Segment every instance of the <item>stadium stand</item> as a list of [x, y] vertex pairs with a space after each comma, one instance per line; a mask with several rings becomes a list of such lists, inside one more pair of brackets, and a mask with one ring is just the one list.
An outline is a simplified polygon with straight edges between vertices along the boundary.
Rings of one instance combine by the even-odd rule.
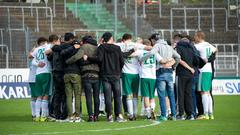
[[[0, 2], [1, 19], [0, 26], [0, 43], [8, 46], [9, 52], [9, 68], [23, 68], [27, 67], [27, 53], [34, 44], [38, 36], [46, 36], [53, 33], [61, 35], [65, 33], [65, 32], [74, 31], [74, 29], [114, 29], [114, 8], [113, 4], [98, 4], [97, 14], [96, 16], [95, 4], [89, 4], [89, 0], [84, 0], [78, 3], [77, 15], [75, 12], [74, 3], [67, 3], [66, 17], [64, 13], [64, 4], [56, 1], [55, 5], [49, 0], [47, 14], [45, 9], [46, 5], [43, 3], [34, 3], [32, 13], [30, 8], [19, 8], [22, 7], [28, 7], [32, 5], [30, 3], [16, 2]], [[186, 25], [184, 25], [184, 10], [173, 10], [173, 25], [171, 30], [171, 12], [172, 8], [199, 8], [210, 8], [212, 4], [197, 5], [167, 4], [162, 6], [161, 18], [159, 14], [159, 7], [158, 3], [150, 4], [145, 4], [145, 16], [143, 13], [142, 3], [139, 3], [137, 9], [138, 17], [138, 36], [145, 38], [155, 31], [162, 32], [165, 39], [170, 39], [173, 34], [186, 31], [191, 35], [200, 28], [202, 30], [206, 33], [207, 41], [213, 44], [217, 44], [219, 55], [216, 67], [218, 72], [217, 75], [237, 75], [239, 65], [237, 65], [239, 58], [239, 46], [237, 42], [238, 37], [237, 16], [230, 16], [227, 9], [227, 17], [225, 10], [214, 10], [214, 32], [212, 25], [212, 10], [200, 10], [200, 26], [198, 23], [198, 10], [191, 11], [186, 9]], [[124, 10], [118, 10], [118, 21], [117, 25], [118, 29], [118, 37], [120, 37], [124, 32], [135, 33], [134, 14], [134, 4], [130, 2], [126, 7], [127, 13], [126, 15], [124, 5], [123, 3], [118, 4], [118, 9], [124, 9]], [[6, 47], [0, 46], [0, 61], [1, 63], [0, 68], [6, 68]], [[223, 8], [228, 9], [227, 5], [219, 4], [213, 8]], [[52, 32], [51, 29], [51, 16], [52, 18]], [[6, 8], [6, 6], [10, 6], [13, 8]], [[227, 30], [226, 27], [226, 21], [227, 19]]]

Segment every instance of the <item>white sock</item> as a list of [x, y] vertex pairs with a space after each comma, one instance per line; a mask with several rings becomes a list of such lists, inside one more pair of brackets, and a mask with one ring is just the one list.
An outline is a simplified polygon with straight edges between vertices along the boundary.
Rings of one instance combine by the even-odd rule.
[[143, 114], [144, 116], [145, 113], [144, 100], [142, 97], [141, 106], [141, 114]]
[[41, 109], [42, 100], [41, 99], [37, 99], [35, 105], [35, 111], [36, 117], [40, 117]]
[[208, 95], [208, 112], [209, 114], [213, 114], [213, 104], [211, 95]]
[[208, 115], [208, 95], [207, 94], [203, 94], [202, 97], [202, 102], [205, 116], [206, 115]]
[[35, 106], [36, 102], [36, 99], [31, 99], [30, 103], [31, 107], [32, 116], [35, 117], [36, 115], [36, 104]]
[[127, 99], [127, 103], [128, 111], [129, 115], [133, 116], [133, 100], [131, 99]]
[[104, 111], [105, 107], [104, 94], [100, 94], [99, 96], [100, 102], [99, 109], [100, 111]]
[[42, 115], [40, 116], [44, 117], [47, 117], [48, 115], [48, 100], [42, 100], [42, 105], [41, 103], [42, 111]]
[[133, 114], [136, 116], [138, 112], [138, 98], [133, 98]]
[[155, 110], [155, 106], [156, 106], [155, 102], [151, 102], [150, 105], [151, 109], [154, 111]]
[[151, 116], [151, 111], [150, 107], [147, 107], [146, 110], [147, 118], [150, 118]]
[[75, 95], [72, 99], [72, 113], [76, 112], [75, 111]]

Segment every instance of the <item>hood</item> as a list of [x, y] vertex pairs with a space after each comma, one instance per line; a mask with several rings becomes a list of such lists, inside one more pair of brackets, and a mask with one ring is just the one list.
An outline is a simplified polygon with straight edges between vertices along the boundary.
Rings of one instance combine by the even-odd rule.
[[104, 51], [105, 49], [107, 53], [114, 53], [116, 50], [117, 47], [119, 47], [113, 44], [103, 44], [101, 45], [104, 49]]
[[160, 44], [167, 45], [169, 44], [164, 40], [160, 39], [158, 40], [157, 40], [156, 44]]
[[96, 46], [98, 45], [96, 40], [91, 38], [88, 38], [85, 42], [90, 44]]
[[192, 45], [188, 42], [183, 41], [179, 41], [177, 44], [177, 46], [180, 46], [186, 48], [192, 48]]

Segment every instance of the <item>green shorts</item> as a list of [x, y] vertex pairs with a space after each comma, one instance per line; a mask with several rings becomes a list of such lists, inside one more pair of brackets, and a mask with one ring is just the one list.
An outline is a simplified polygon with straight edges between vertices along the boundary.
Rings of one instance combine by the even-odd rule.
[[212, 84], [212, 73], [210, 72], [202, 72], [201, 74], [200, 72], [199, 78], [198, 91], [209, 92], [211, 88]]
[[29, 85], [31, 93], [31, 97], [37, 97], [35, 85], [35, 82], [30, 82]]
[[150, 99], [154, 98], [154, 95], [156, 83], [156, 79], [153, 79], [141, 78], [141, 96], [144, 97], [149, 97]]
[[44, 73], [36, 75], [36, 80], [35, 84], [36, 94], [37, 98], [39, 96], [48, 96], [49, 94], [51, 82], [51, 74], [49, 73]]
[[122, 76], [122, 83], [123, 95], [129, 95], [133, 93], [138, 93], [139, 87], [139, 75], [137, 74], [129, 74], [123, 73]]

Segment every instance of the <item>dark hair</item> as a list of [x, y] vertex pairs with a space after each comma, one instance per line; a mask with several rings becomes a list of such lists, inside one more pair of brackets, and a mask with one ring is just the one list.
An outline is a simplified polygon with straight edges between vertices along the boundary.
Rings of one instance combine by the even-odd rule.
[[171, 45], [172, 44], [170, 40], [166, 40], [167, 43], [170, 47]]
[[39, 39], [38, 37], [37, 44], [39, 45], [44, 42], [48, 42], [48, 40], [44, 37], [40, 37]]
[[127, 33], [126, 33], [122, 36], [122, 40], [127, 40], [132, 39], [132, 35]]
[[162, 37], [161, 36], [159, 33], [155, 33], [151, 35], [149, 39], [151, 41], [153, 39], [157, 41], [158, 40]]
[[71, 33], [65, 33], [64, 38], [65, 41], [71, 41], [69, 40], [74, 39], [74, 35]]
[[49, 38], [49, 42], [53, 42], [59, 40], [60, 39], [59, 36], [58, 36], [54, 34], [52, 35], [50, 35]]
[[182, 38], [185, 38], [189, 40], [189, 41], [193, 41], [193, 39], [190, 35], [184, 34], [183, 33]]
[[175, 34], [173, 37], [173, 39], [179, 38], [177, 39], [180, 39], [184, 37], [180, 34]]
[[113, 35], [109, 32], [105, 32], [102, 36], [103, 42], [108, 42], [112, 36]]

